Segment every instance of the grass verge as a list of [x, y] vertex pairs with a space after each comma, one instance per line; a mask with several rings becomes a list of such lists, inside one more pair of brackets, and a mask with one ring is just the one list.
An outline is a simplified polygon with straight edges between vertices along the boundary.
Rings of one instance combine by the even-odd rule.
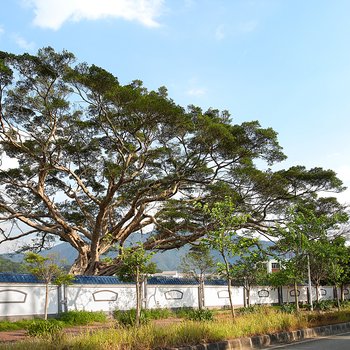
[[84, 325], [88, 325], [97, 322], [102, 323], [107, 321], [107, 317], [105, 313], [101, 312], [77, 311], [70, 311], [61, 314], [57, 319], [50, 319], [47, 322], [42, 319], [26, 320], [15, 321], [17, 322], [3, 321], [0, 322], [0, 331], [9, 331], [14, 330], [27, 329], [31, 328], [33, 324], [45, 323], [49, 324], [54, 322], [56, 324], [58, 319], [63, 327]]
[[261, 307], [252, 312], [240, 315], [235, 321], [218, 316], [216, 320], [203, 322], [184, 320], [182, 322], [162, 325], [156, 325], [152, 323], [146, 324], [138, 328], [132, 327], [118, 327], [105, 330], [98, 330], [92, 333], [88, 331], [76, 336], [71, 336], [61, 332], [53, 336], [48, 340], [39, 337], [12, 344], [0, 345], [0, 349], [21, 350], [31, 347], [39, 350], [44, 349], [55, 349], [59, 350], [68, 349], [73, 350], [77, 349], [96, 350], [146, 350], [207, 343], [247, 336], [272, 333], [283, 331], [289, 331], [317, 325], [350, 321], [350, 310], [343, 310], [339, 312], [293, 314], [282, 312], [273, 308]]

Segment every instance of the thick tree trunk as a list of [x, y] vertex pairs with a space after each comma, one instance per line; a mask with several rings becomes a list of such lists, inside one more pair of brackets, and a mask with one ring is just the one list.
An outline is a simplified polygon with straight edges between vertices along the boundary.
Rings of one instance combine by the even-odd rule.
[[70, 274], [77, 275], [83, 275], [87, 274], [87, 270], [91, 270], [89, 264], [88, 254], [79, 254], [78, 258], [75, 260], [69, 271]]
[[[91, 252], [87, 249], [84, 249], [84, 251], [79, 253], [79, 255], [74, 262], [69, 271], [70, 274], [77, 275], [100, 275], [100, 271], [104, 266], [100, 263], [98, 254], [94, 253], [94, 258], [90, 257], [92, 256]], [[112, 275], [114, 274], [116, 269], [112, 272], [114, 273], [104, 274], [107, 275]]]

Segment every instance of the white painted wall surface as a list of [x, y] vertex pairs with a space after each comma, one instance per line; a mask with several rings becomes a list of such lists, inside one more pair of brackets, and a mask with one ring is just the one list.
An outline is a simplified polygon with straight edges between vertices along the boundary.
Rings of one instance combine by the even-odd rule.
[[72, 310], [98, 311], [113, 312], [115, 309], [126, 310], [136, 307], [136, 298], [135, 287], [131, 285], [71, 285], [66, 287], [67, 307], [69, 311]]
[[192, 307], [198, 307], [198, 286], [193, 286], [165, 285], [147, 285], [147, 308], [169, 308]]
[[[282, 292], [283, 290], [283, 302], [285, 303], [289, 302], [291, 303], [295, 302], [294, 289], [293, 285], [288, 287], [283, 287]], [[307, 302], [307, 287], [305, 286], [298, 286], [297, 290], [299, 291], [298, 300], [300, 302]]]
[[[124, 310], [135, 308], [136, 302], [134, 285], [72, 285], [66, 287], [67, 310], [105, 311], [111, 313], [116, 309]], [[40, 284], [0, 283], [0, 318], [13, 317], [19, 318], [29, 316], [44, 315], [45, 285]], [[198, 285], [147, 285], [147, 308], [163, 308], [198, 307]], [[205, 307], [215, 308], [229, 306], [228, 292], [226, 286], [205, 285], [204, 295]], [[251, 304], [271, 304], [279, 302], [277, 289], [261, 286], [263, 287], [253, 287], [251, 291]], [[48, 314], [58, 314], [58, 286], [50, 286]], [[243, 292], [243, 287], [232, 287], [233, 300], [235, 307], [244, 305]], [[320, 300], [333, 300], [333, 286], [322, 286], [320, 290]], [[283, 302], [294, 302], [293, 288], [283, 287]], [[298, 299], [302, 302], [307, 302], [307, 287], [298, 287], [300, 294]], [[346, 288], [345, 298], [350, 300], [349, 288]], [[316, 300], [315, 289], [313, 287], [313, 300]]]
[[[205, 307], [222, 307], [229, 306], [230, 304], [227, 286], [215, 286], [205, 285], [204, 296], [205, 303]], [[243, 287], [231, 287], [233, 303], [236, 306], [241, 306], [244, 304], [244, 300]]]
[[[45, 291], [45, 285], [39, 284], [32, 285], [30, 284], [6, 284], [0, 283], [0, 317], [10, 317], [34, 315], [44, 315]], [[57, 314], [58, 306], [58, 286], [49, 286], [49, 297], [48, 314]]]
[[[321, 286], [318, 291], [319, 299], [320, 300], [333, 300], [334, 297], [333, 288], [332, 286]], [[312, 288], [314, 289], [314, 292], [313, 301], [316, 301], [316, 288]]]
[[275, 288], [267, 286], [255, 286], [251, 288], [250, 293], [250, 301], [251, 305], [258, 304], [271, 304], [278, 303], [278, 292], [277, 288]]

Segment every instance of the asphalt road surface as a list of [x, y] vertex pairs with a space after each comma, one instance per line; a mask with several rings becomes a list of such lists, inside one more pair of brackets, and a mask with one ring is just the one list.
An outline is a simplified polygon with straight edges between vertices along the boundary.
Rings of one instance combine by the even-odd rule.
[[350, 331], [349, 333], [345, 333], [326, 337], [310, 339], [296, 343], [285, 345], [280, 345], [267, 348], [270, 350], [275, 349], [304, 350], [350, 350]]

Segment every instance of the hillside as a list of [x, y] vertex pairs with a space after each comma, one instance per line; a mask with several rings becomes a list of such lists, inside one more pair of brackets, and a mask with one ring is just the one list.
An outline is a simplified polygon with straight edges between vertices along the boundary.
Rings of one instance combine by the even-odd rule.
[[[181, 260], [188, 252], [190, 247], [185, 245], [183, 248], [177, 249], [162, 252], [158, 252], [152, 257], [152, 261], [155, 262], [158, 268], [163, 271], [169, 271], [178, 270]], [[56, 256], [58, 260], [62, 261], [64, 265], [71, 265], [74, 261], [77, 255], [75, 250], [67, 243], [60, 243], [48, 250], [43, 251], [41, 254], [45, 256], [52, 254]], [[4, 254], [0, 255], [2, 257], [10, 260], [14, 262], [19, 262], [23, 261], [24, 254], [20, 253], [16, 254]], [[261, 243], [263, 247], [271, 246], [271, 242], [263, 241]], [[212, 255], [216, 260], [220, 260], [219, 255], [213, 251]], [[113, 256], [114, 252], [109, 255]]]

